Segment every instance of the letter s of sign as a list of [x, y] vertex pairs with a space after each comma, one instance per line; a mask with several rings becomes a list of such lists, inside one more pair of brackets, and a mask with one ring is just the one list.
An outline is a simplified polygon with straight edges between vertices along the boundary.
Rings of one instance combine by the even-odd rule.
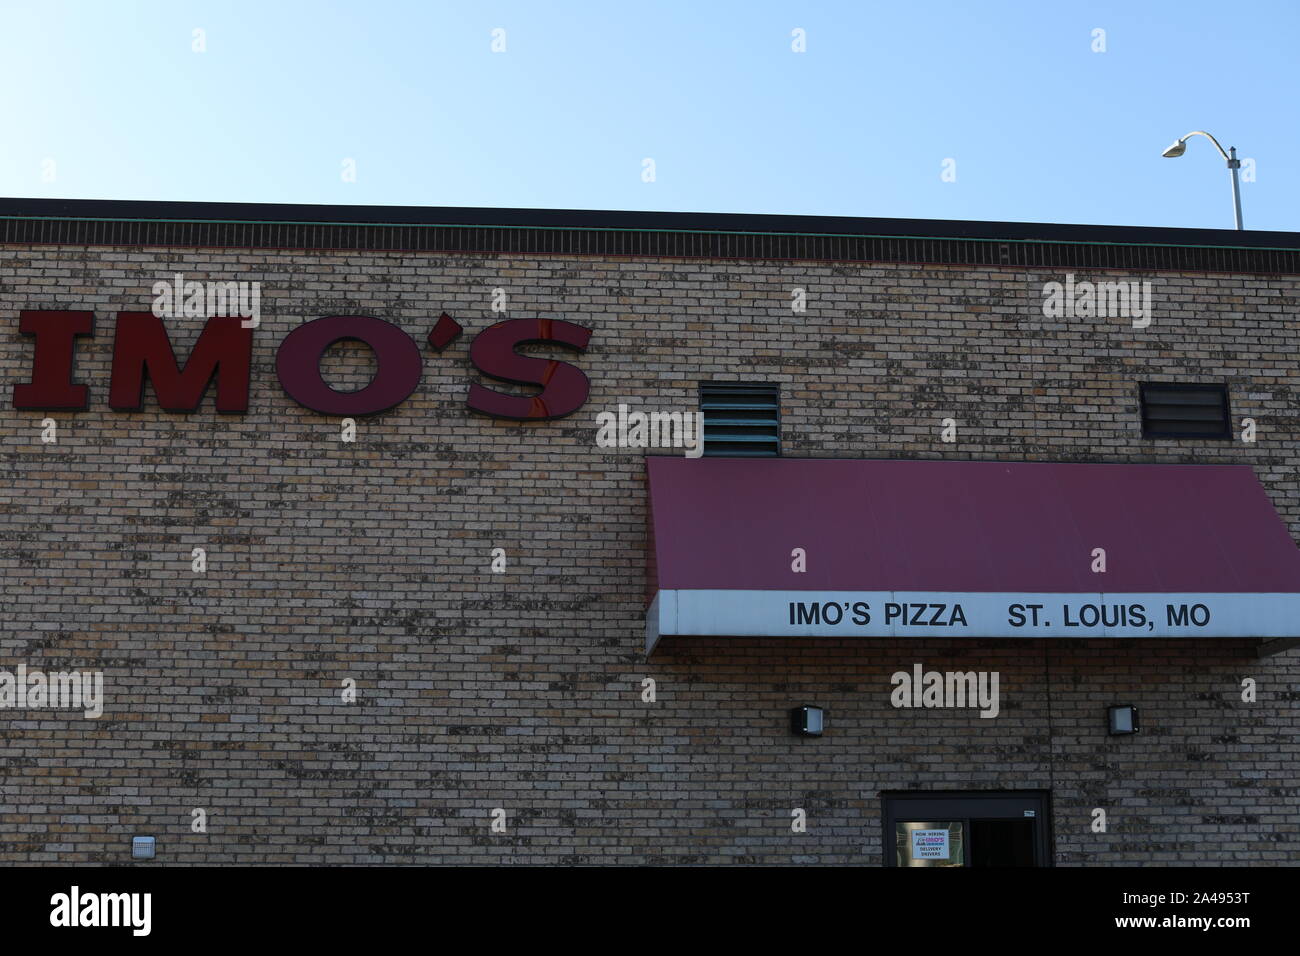
[[586, 402], [590, 386], [586, 375], [574, 365], [556, 360], [519, 355], [515, 350], [517, 346], [529, 343], [555, 343], [583, 352], [591, 338], [591, 330], [563, 320], [533, 319], [511, 319], [494, 324], [475, 336], [470, 351], [471, 362], [485, 375], [501, 381], [542, 386], [541, 394], [533, 396], [508, 395], [476, 384], [471, 385], [467, 402], [471, 409], [496, 417], [520, 420], [547, 420], [567, 416], [578, 410]]

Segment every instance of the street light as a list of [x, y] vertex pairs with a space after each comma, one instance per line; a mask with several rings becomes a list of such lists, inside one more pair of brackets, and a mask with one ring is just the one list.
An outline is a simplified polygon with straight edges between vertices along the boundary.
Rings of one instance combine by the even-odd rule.
[[1236, 230], [1243, 230], [1243, 226], [1238, 176], [1241, 161], [1237, 160], [1235, 147], [1231, 147], [1226, 153], [1216, 139], [1209, 133], [1200, 130], [1190, 132], [1163, 151], [1162, 156], [1166, 158], [1174, 158], [1184, 155], [1187, 139], [1194, 135], [1204, 136], [1210, 140], [1226, 161], [1232, 177], [1235, 223]]

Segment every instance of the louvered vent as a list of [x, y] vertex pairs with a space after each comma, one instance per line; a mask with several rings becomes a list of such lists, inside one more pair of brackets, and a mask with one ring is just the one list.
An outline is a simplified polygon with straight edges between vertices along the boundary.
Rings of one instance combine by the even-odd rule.
[[779, 386], [764, 384], [702, 383], [700, 394], [705, 440], [704, 455], [722, 457], [778, 457], [780, 452]]
[[1143, 435], [1150, 438], [1192, 438], [1225, 439], [1231, 438], [1227, 387], [1222, 385], [1163, 384], [1144, 384], [1140, 386]]

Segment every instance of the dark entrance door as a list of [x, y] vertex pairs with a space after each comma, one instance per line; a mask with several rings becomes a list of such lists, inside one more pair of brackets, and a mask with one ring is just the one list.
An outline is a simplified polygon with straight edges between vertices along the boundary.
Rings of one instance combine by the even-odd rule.
[[970, 856], [972, 866], [1004, 867], [1035, 866], [1033, 820], [1007, 820], [971, 819], [970, 824], [971, 833]]
[[885, 865], [917, 867], [1004, 867], [1052, 865], [1049, 795], [1047, 791], [913, 791], [883, 793]]

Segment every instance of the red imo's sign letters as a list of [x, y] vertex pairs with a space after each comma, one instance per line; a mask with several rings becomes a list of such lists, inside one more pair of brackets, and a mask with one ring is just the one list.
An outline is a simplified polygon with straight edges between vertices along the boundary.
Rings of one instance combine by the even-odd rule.
[[[420, 346], [398, 326], [370, 315], [327, 316], [298, 325], [282, 340], [276, 354], [276, 373], [286, 394], [305, 407], [327, 415], [360, 416], [382, 412], [402, 402], [419, 386], [423, 365]], [[149, 312], [119, 312], [115, 331], [109, 397], [109, 407], [123, 412], [143, 408], [145, 379], [152, 383], [160, 406], [167, 411], [195, 411], [215, 377], [217, 412], [238, 414], [248, 410], [253, 328], [245, 328], [240, 316], [210, 317], [184, 365], [179, 364], [162, 319]], [[499, 381], [542, 387], [534, 396], [511, 395], [472, 383], [468, 395], [469, 408], [496, 418], [545, 421], [570, 415], [584, 405], [590, 389], [586, 375], [571, 363], [519, 354], [515, 348], [528, 343], [550, 343], [585, 352], [592, 331], [562, 320], [514, 319], [496, 323], [475, 336], [469, 359], [480, 372]], [[72, 380], [77, 337], [93, 335], [93, 312], [24, 310], [20, 315], [20, 332], [36, 337], [31, 380], [14, 386], [13, 407], [30, 410], [79, 410], [88, 407], [89, 388]], [[320, 360], [328, 348], [342, 340], [360, 340], [373, 350], [378, 369], [370, 384], [355, 392], [336, 392], [321, 377]], [[463, 329], [444, 312], [427, 338], [432, 349], [442, 351]]]

